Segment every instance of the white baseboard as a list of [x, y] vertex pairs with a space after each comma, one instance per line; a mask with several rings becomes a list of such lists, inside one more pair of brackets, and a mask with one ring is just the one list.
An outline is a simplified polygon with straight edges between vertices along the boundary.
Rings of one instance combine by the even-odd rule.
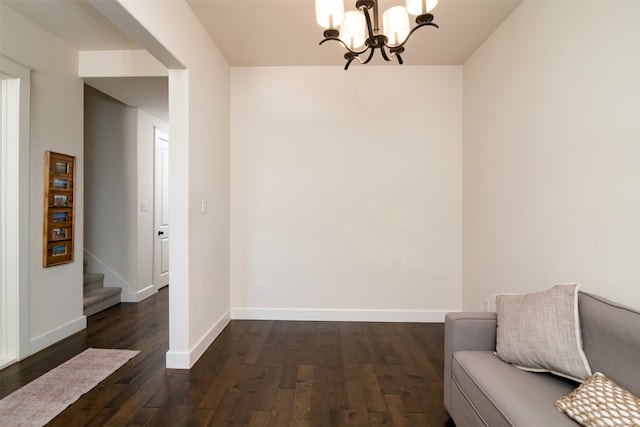
[[207, 332], [188, 352], [184, 351], [173, 351], [169, 350], [166, 354], [166, 368], [171, 369], [190, 369], [227, 325], [230, 320], [230, 314], [228, 310], [218, 320]]
[[0, 358], [0, 370], [1, 370], [18, 361], [19, 360], [16, 356], [16, 358]]
[[132, 302], [136, 303], [141, 301], [156, 293], [157, 292], [154, 285], [150, 285], [145, 288], [141, 290], [134, 293], [129, 292], [121, 294], [121, 298], [122, 302]]
[[87, 324], [87, 317], [83, 315], [57, 328], [30, 340], [29, 345], [29, 355], [35, 354], [35, 353], [48, 347], [69, 336], [86, 328]]
[[256, 320], [284, 320], [307, 321], [356, 321], [379, 322], [409, 322], [432, 323], [440, 323], [444, 322], [446, 313], [459, 310], [366, 310], [356, 309], [352, 310], [346, 309], [292, 309], [270, 308], [241, 307], [231, 309], [231, 319]]
[[166, 369], [190, 369], [190, 356], [189, 352], [184, 352], [174, 351], [168, 350], [165, 356], [166, 358]]

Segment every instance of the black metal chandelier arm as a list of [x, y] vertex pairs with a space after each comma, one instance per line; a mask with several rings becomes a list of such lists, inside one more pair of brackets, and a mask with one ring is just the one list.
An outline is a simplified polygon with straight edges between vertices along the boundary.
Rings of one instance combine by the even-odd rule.
[[344, 70], [347, 71], [350, 65], [356, 57], [352, 57], [349, 59], [348, 60], [345, 65]]
[[358, 59], [361, 63], [362, 64], [366, 64], [370, 62], [374, 54], [375, 50], [374, 48], [370, 48], [370, 51], [368, 56], [366, 60], [364, 61], [360, 61], [359, 57]]
[[437, 24], [430, 22], [427, 22], [419, 24], [411, 30], [405, 39], [402, 43], [396, 46], [389, 46], [386, 42], [385, 45], [389, 48], [400, 48], [404, 46], [408, 41], [412, 34], [418, 29], [427, 26], [431, 26], [436, 28], [440, 28]]
[[390, 61], [392, 57], [393, 58], [397, 56], [398, 62], [402, 66], [403, 62], [401, 55], [404, 51], [404, 48], [394, 49], [396, 48], [391, 48], [389, 49], [390, 53], [388, 56], [390, 59], [387, 59], [387, 61]]
[[352, 61], [357, 59], [360, 64], [366, 64], [370, 62], [375, 52], [375, 48], [367, 48], [371, 50], [370, 51], [366, 60], [362, 61], [357, 54], [349, 53], [348, 51], [344, 56], [346, 60], [347, 58], [347, 62], [344, 69], [347, 70]]
[[344, 57], [347, 61], [344, 68], [345, 72], [349, 67], [352, 62], [356, 59], [358, 59], [358, 55], [353, 53], [348, 52], [344, 54]]
[[331, 40], [339, 42], [347, 51], [355, 55], [359, 55], [367, 51], [368, 47], [360, 51], [355, 51], [350, 48], [347, 44], [343, 42], [340, 38], [336, 37], [326, 37], [318, 44], [321, 45], [326, 42]]
[[373, 39], [374, 35], [372, 23], [368, 8], [363, 6], [361, 9], [365, 17], [368, 33], [368, 38], [369, 40]]
[[390, 61], [390, 59], [385, 50], [385, 44], [384, 44], [380, 46], [380, 48], [381, 54], [384, 60], [388, 62]]

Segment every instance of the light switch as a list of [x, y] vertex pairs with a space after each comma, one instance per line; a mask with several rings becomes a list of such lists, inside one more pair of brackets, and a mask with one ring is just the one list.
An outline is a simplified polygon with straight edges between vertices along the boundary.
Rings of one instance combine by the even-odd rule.
[[202, 199], [201, 206], [201, 211], [202, 213], [206, 213], [207, 211], [207, 201], [206, 199]]
[[147, 212], [149, 209], [149, 203], [145, 201], [141, 202], [141, 211], [143, 212]]

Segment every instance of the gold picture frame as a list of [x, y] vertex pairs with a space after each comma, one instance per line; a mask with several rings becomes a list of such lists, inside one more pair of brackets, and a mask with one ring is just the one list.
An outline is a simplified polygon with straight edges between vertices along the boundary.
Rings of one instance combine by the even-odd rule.
[[45, 187], [44, 191], [43, 258], [43, 267], [47, 267], [72, 262], [74, 258], [73, 232], [74, 228], [74, 212], [75, 206], [74, 202], [75, 190], [75, 157], [50, 151], [45, 151], [45, 160], [44, 181]]

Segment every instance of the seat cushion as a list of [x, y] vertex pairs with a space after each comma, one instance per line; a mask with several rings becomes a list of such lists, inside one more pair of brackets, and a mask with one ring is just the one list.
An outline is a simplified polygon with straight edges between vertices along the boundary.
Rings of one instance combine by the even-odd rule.
[[576, 383], [547, 373], [537, 373], [522, 371], [500, 360], [492, 351], [460, 351], [453, 354], [452, 375], [454, 387], [458, 387], [474, 409], [478, 416], [487, 425], [492, 427], [505, 426], [530, 427], [549, 426], [560, 427], [564, 426], [573, 427], [577, 425], [567, 416], [555, 409], [555, 401], [578, 387]]

